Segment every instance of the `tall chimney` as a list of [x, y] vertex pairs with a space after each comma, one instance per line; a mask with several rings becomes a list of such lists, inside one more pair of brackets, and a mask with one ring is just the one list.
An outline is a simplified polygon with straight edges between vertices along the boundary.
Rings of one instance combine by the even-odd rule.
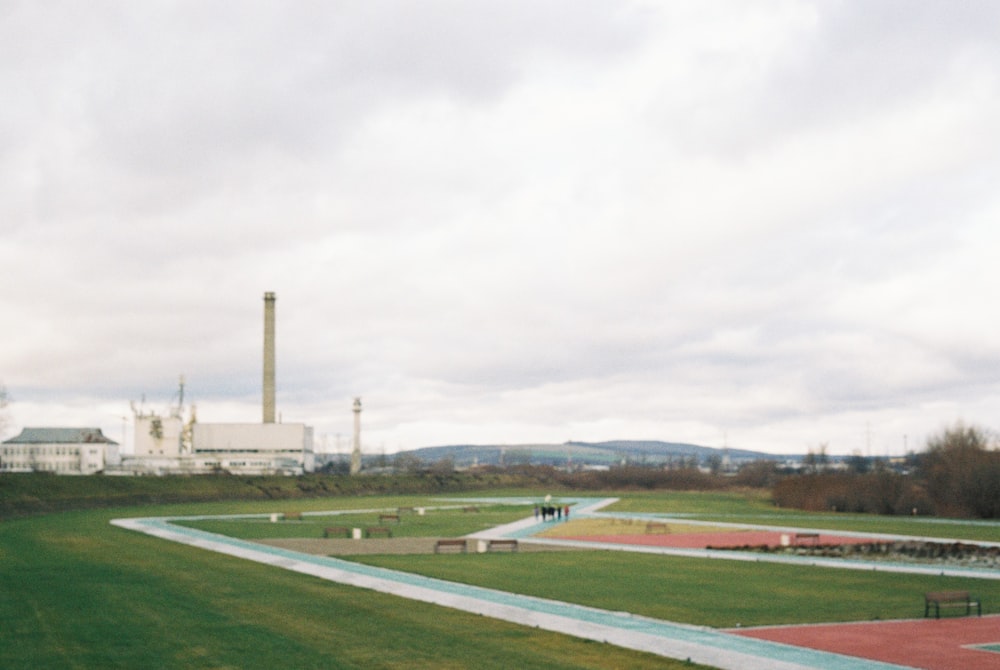
[[264, 349], [263, 372], [263, 423], [275, 423], [275, 293], [267, 291], [264, 295], [265, 310], [264, 315]]

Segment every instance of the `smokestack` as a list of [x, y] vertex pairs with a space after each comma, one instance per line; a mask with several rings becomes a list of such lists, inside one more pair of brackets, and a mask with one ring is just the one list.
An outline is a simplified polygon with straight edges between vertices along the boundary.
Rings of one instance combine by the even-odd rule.
[[264, 297], [265, 309], [264, 314], [264, 349], [263, 372], [263, 423], [275, 423], [275, 303], [276, 297], [274, 292], [265, 292]]

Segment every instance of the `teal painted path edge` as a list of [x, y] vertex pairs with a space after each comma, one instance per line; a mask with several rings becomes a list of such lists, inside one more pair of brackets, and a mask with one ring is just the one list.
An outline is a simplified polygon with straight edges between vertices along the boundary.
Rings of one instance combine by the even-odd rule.
[[[611, 643], [682, 659], [686, 658], [723, 668], [754, 670], [768, 668], [846, 670], [900, 670], [899, 666], [733, 635], [708, 628], [676, 623], [458, 583], [326, 557], [309, 555], [176, 525], [172, 521], [186, 520], [192, 517], [150, 517], [152, 518], [112, 520], [113, 525], [197, 547], [403, 597], [408, 597], [528, 625], [534, 620], [536, 626], [588, 639], [601, 639], [603, 630]], [[483, 605], [472, 607], [461, 605], [466, 599]], [[648, 637], [662, 642], [651, 647]], [[428, 597], [426, 593], [439, 594], [439, 599]], [[636, 647], [627, 642], [632, 639], [636, 640]]]

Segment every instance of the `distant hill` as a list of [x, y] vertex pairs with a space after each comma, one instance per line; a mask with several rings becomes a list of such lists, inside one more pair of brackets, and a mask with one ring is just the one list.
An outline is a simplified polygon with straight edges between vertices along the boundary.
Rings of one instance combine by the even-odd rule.
[[694, 458], [700, 464], [715, 456], [738, 462], [779, 458], [773, 454], [739, 449], [708, 447], [692, 444], [656, 441], [615, 440], [604, 442], [568, 442], [560, 444], [474, 445], [457, 445], [426, 447], [399, 453], [421, 460], [425, 463], [433, 463], [449, 458], [455, 466], [532, 464], [537, 465], [580, 465], [603, 466], [622, 464], [663, 464]]

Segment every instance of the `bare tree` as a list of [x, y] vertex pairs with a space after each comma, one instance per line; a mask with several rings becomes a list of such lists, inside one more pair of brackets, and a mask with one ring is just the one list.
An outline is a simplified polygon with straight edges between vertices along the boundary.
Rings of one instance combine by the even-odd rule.
[[803, 469], [808, 474], [816, 474], [827, 470], [829, 463], [829, 459], [827, 455], [828, 443], [821, 443], [816, 451], [809, 449], [803, 460]]
[[988, 432], [980, 428], [959, 423], [928, 440], [927, 449], [918, 459], [918, 472], [924, 481], [928, 492], [937, 504], [940, 511], [956, 515], [969, 515], [984, 518], [1000, 518], [1000, 452], [990, 448], [992, 441]]

